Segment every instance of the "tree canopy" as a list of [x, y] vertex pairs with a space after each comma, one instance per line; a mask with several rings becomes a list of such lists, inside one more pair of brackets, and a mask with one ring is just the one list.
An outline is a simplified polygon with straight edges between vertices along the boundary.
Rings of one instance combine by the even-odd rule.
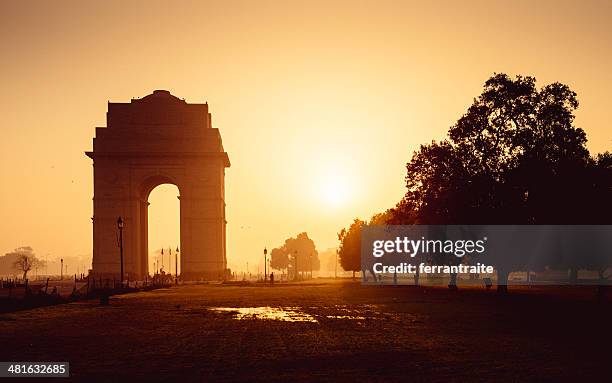
[[313, 240], [309, 238], [307, 233], [303, 232], [294, 237], [288, 238], [282, 246], [271, 250], [271, 268], [281, 270], [295, 267], [295, 258], [297, 255], [297, 267], [299, 272], [312, 271], [318, 271], [320, 268], [320, 262], [315, 244]]
[[35, 268], [44, 266], [44, 261], [37, 258], [30, 246], [24, 246], [16, 249], [11, 253], [7, 253], [6, 256], [16, 256], [13, 266], [19, 272], [23, 273], [22, 279], [25, 280], [29, 271]]
[[365, 224], [365, 222], [357, 218], [354, 221], [348, 229], [343, 228], [338, 235], [339, 243], [338, 254], [340, 259], [340, 263], [343, 269], [347, 271], [361, 271], [361, 229]]
[[392, 220], [399, 223], [443, 224], [525, 224], [598, 223], [609, 220], [610, 207], [603, 198], [610, 198], [609, 178], [610, 174], [610, 154], [605, 154], [592, 158], [587, 150], [585, 132], [574, 124], [574, 113], [579, 104], [576, 95], [566, 84], [554, 83], [537, 90], [535, 78], [519, 76], [513, 79], [504, 74], [496, 74], [485, 83], [483, 92], [473, 103], [465, 114], [449, 129], [447, 139], [421, 146], [414, 154], [407, 166], [406, 182], [407, 192], [403, 200], [396, 206]]
[[281, 248], [275, 248], [271, 250], [270, 255], [270, 268], [277, 270], [287, 270], [289, 263], [289, 259], [288, 254], [285, 249]]

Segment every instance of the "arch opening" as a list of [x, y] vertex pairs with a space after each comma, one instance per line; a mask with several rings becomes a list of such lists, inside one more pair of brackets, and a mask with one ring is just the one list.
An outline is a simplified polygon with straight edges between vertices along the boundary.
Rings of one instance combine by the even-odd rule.
[[181, 271], [180, 258], [180, 252], [176, 253], [177, 247], [180, 251], [180, 210], [179, 190], [177, 186], [171, 183], [165, 182], [152, 187], [147, 194], [147, 216], [145, 221], [147, 236], [147, 263], [149, 275], [162, 274], [180, 275]]

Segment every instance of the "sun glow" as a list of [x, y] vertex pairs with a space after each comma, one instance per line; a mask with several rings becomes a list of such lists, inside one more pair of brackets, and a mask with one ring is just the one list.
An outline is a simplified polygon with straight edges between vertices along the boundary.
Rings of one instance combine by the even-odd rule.
[[348, 201], [350, 193], [349, 186], [347, 180], [342, 176], [335, 174], [331, 174], [320, 180], [319, 189], [320, 198], [329, 206], [340, 206]]

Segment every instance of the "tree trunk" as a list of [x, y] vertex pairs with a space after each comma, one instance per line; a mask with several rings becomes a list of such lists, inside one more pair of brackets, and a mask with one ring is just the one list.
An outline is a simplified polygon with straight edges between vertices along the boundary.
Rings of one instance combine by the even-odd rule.
[[497, 271], [497, 292], [503, 294], [507, 292], [507, 286], [509, 273], [507, 270], [499, 269]]
[[606, 268], [600, 269], [598, 269], [598, 273], [599, 279], [603, 284], [603, 282], [608, 280], [612, 275], [612, 274], [607, 276], [605, 274], [606, 269], [607, 271], [607, 266]]
[[578, 278], [578, 270], [576, 267], [572, 267], [569, 271], [569, 282], [574, 283], [576, 283]]
[[368, 270], [371, 274], [374, 280], [374, 282], [378, 282], [382, 281], [382, 276], [380, 276], [380, 280], [378, 277], [376, 273], [375, 273], [373, 268], [368, 269]]
[[451, 273], [450, 275], [450, 279], [449, 283], [448, 288], [452, 290], [457, 290], [457, 273]]

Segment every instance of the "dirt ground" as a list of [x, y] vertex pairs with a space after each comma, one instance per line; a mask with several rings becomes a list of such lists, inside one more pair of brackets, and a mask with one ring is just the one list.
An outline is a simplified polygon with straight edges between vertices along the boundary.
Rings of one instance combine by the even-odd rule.
[[612, 313], [610, 301], [597, 303], [591, 289], [548, 288], [512, 289], [507, 296], [499, 296], [493, 291], [466, 289], [455, 292], [440, 288], [363, 286], [353, 282], [327, 282], [263, 286], [191, 285], [112, 297], [109, 306], [101, 306], [95, 301], [80, 302], [0, 315], [0, 361], [70, 361], [71, 381], [89, 382], [267, 381], [462, 381], [520, 382], [608, 381], [612, 346]]

